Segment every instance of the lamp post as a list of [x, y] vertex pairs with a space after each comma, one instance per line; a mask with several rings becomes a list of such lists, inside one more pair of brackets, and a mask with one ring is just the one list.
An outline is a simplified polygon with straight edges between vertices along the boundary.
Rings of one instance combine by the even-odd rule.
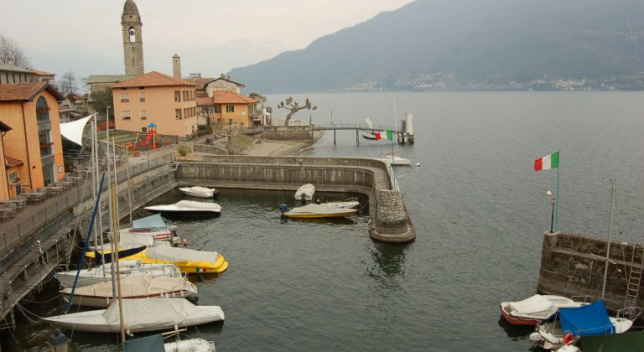
[[[555, 210], [555, 201], [556, 201], [555, 197], [552, 197], [552, 205], [551, 220], [550, 229], [550, 233], [553, 233], [554, 218]], [[552, 196], [552, 192], [548, 190], [546, 193], [546, 194], [548, 197]]]

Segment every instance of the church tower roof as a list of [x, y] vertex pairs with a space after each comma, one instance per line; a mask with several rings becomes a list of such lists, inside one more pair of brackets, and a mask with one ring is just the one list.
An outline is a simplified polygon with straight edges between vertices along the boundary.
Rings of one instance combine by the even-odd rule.
[[137, 7], [133, 0], [126, 0], [123, 10], [123, 16], [128, 15], [132, 15], [139, 16], [139, 12]]

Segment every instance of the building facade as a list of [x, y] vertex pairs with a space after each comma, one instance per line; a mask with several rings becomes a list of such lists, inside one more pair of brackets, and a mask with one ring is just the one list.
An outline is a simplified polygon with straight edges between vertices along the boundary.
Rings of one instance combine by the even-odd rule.
[[200, 124], [207, 124], [209, 119], [211, 124], [222, 126], [250, 127], [255, 125], [255, 119], [260, 119], [258, 108], [258, 101], [254, 99], [229, 90], [218, 90], [212, 92], [212, 97], [198, 98], [197, 102], [200, 119]]
[[57, 104], [64, 99], [52, 86], [44, 82], [24, 83], [0, 85], [0, 116], [3, 122], [11, 127], [11, 131], [3, 136], [4, 157], [7, 170], [8, 192], [10, 196], [15, 196], [25, 191], [37, 189], [52, 184], [65, 177], [65, 173], [60, 130], [60, 118]]
[[246, 87], [243, 84], [232, 81], [229, 77], [225, 77], [222, 73], [221, 77], [220, 77], [209, 82], [205, 85], [205, 90], [208, 96], [213, 97], [213, 92], [218, 91], [226, 90], [234, 92], [238, 94], [242, 94], [242, 88]]
[[184, 80], [176, 79], [158, 72], [154, 71], [133, 79], [115, 84], [111, 87], [114, 105], [115, 129], [143, 133], [147, 134], [150, 125], [154, 125], [158, 134], [170, 135], [188, 138], [197, 131], [197, 113], [195, 89], [195, 84]]

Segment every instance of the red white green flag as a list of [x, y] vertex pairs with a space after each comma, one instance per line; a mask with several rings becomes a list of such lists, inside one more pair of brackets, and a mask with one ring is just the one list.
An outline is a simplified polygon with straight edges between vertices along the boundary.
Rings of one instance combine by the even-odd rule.
[[551, 169], [558, 168], [559, 164], [559, 152], [556, 152], [552, 154], [541, 158], [534, 161], [534, 171], [550, 170]]
[[376, 140], [380, 140], [382, 139], [389, 140], [393, 140], [393, 132], [390, 130], [385, 131], [387, 132], [378, 132], [374, 133], [375, 137]]

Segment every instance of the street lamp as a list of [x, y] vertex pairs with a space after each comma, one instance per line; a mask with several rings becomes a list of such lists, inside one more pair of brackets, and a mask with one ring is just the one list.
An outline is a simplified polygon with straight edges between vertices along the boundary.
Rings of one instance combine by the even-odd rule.
[[[550, 229], [550, 233], [553, 233], [554, 216], [555, 210], [555, 201], [556, 201], [555, 197], [552, 197], [552, 205], [551, 220]], [[548, 190], [545, 195], [549, 197], [552, 196], [552, 192]]]

